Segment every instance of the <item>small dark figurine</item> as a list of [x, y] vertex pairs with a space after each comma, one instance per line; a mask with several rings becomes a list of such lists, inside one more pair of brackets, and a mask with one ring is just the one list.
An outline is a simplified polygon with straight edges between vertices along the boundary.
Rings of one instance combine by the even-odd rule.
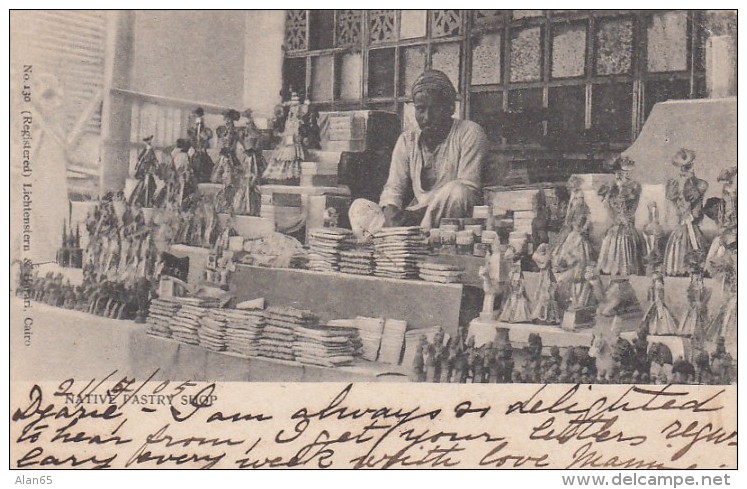
[[538, 190], [533, 197], [533, 207], [534, 217], [531, 224], [533, 249], [537, 250], [540, 245], [543, 244], [549, 243], [549, 236], [548, 232], [551, 216], [550, 208], [547, 206], [545, 194], [543, 190]]
[[696, 372], [695, 377], [695, 383], [700, 384], [711, 384], [713, 379], [712, 378], [710, 360], [708, 353], [704, 351], [700, 351], [695, 355], [694, 360]]
[[637, 331], [637, 335], [633, 342], [634, 354], [633, 367], [636, 372], [643, 376], [645, 374], [646, 378], [648, 378], [651, 367], [651, 362], [648, 353], [648, 343], [647, 339], [648, 335], [648, 330], [644, 327], [639, 327]]
[[712, 356], [711, 372], [713, 373], [715, 382], [719, 384], [730, 385], [734, 379], [734, 372], [735, 368], [733, 358], [726, 350], [725, 345], [725, 341], [722, 336], [718, 341], [715, 351]]
[[614, 346], [612, 353], [612, 357], [616, 364], [617, 370], [621, 376], [621, 380], [624, 378], [632, 377], [632, 373], [634, 368], [635, 351], [631, 343], [623, 338], [618, 338], [617, 342]]
[[321, 149], [321, 142], [320, 129], [318, 123], [318, 119], [319, 115], [316, 109], [307, 109], [302, 117], [302, 123], [299, 129], [299, 133], [304, 147], [308, 149]]
[[147, 316], [150, 303], [150, 295], [151, 285], [147, 279], [141, 276], [136, 282], [134, 288], [134, 297], [137, 308], [135, 322], [139, 324], [144, 324]]
[[521, 370], [521, 378], [523, 382], [536, 383], [540, 383], [543, 368], [542, 355], [542, 340], [539, 334], [534, 333], [530, 333], [528, 340], [528, 345], [525, 349], [526, 353], [526, 359]]
[[695, 368], [690, 362], [682, 358], [678, 358], [673, 365], [672, 372], [674, 377], [673, 379], [673, 383], [680, 384], [685, 384], [692, 383], [695, 376]]
[[483, 352], [479, 349], [475, 351], [473, 366], [473, 370], [472, 383], [483, 383], [484, 363]]
[[155, 199], [160, 166], [154, 150], [151, 144], [154, 136], [151, 135], [143, 139], [145, 147], [140, 153], [135, 168], [134, 178], [138, 181], [130, 196], [128, 203], [131, 204], [137, 202], [143, 207], [153, 207], [157, 205], [156, 199]]
[[514, 362], [512, 357], [513, 355], [513, 350], [510, 343], [507, 343], [502, 345], [499, 350], [498, 367], [498, 381], [502, 383], [511, 383], [513, 378]]
[[204, 183], [209, 182], [213, 170], [214, 164], [207, 151], [210, 146], [210, 141], [213, 136], [213, 131], [204, 124], [204, 111], [200, 106], [192, 112], [193, 117], [192, 124], [188, 131], [188, 135], [191, 145], [194, 150], [191, 160], [191, 166], [194, 172], [195, 177], [198, 183]]
[[650, 348], [649, 357], [651, 362], [650, 373], [650, 377], [656, 384], [668, 384], [672, 378], [672, 371], [673, 359], [671, 351], [667, 346], [661, 343], [653, 343]]
[[424, 356], [424, 350], [427, 343], [425, 336], [422, 336], [418, 344], [412, 367], [413, 373], [414, 381], [419, 382], [425, 382], [425, 368], [423, 354]]

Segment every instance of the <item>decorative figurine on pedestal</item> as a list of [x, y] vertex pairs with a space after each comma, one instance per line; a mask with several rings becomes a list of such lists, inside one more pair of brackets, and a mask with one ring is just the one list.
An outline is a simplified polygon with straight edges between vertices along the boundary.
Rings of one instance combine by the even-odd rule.
[[192, 112], [193, 118], [191, 126], [188, 130], [188, 135], [191, 145], [194, 150], [191, 160], [191, 166], [193, 170], [195, 178], [198, 183], [205, 183], [210, 181], [213, 170], [214, 164], [207, 150], [210, 146], [210, 141], [213, 136], [213, 131], [204, 124], [204, 111], [200, 106]]
[[659, 221], [659, 212], [658, 207], [655, 201], [651, 201], [648, 205], [648, 213], [649, 217], [648, 222], [643, 229], [643, 236], [645, 248], [645, 253], [644, 262], [646, 265], [646, 273], [649, 277], [653, 273], [656, 265], [661, 263], [662, 259], [661, 254], [661, 246], [664, 234], [663, 229]]
[[686, 261], [690, 269], [691, 280], [687, 291], [687, 295], [689, 306], [680, 324], [678, 335], [691, 338], [697, 347], [702, 347], [708, 324], [708, 302], [711, 296], [711, 290], [705, 287], [702, 267], [704, 255], [703, 251], [694, 251], [687, 254]]
[[[234, 123], [240, 119], [240, 115], [238, 111], [231, 109], [224, 112], [224, 125], [217, 128], [216, 133], [218, 140], [218, 145], [220, 152], [218, 159], [213, 169], [210, 179], [211, 183], [219, 183], [223, 184], [224, 188], [235, 185], [235, 174], [240, 164], [236, 155], [236, 148], [238, 140], [238, 133]], [[228, 202], [232, 199], [226, 198]]]
[[488, 245], [486, 252], [485, 261], [484, 265], [479, 268], [479, 274], [483, 281], [483, 287], [484, 295], [482, 311], [480, 315], [480, 319], [490, 321], [495, 320], [497, 316], [495, 309], [495, 297], [500, 294], [505, 281], [503, 266], [503, 257], [500, 252], [498, 245]]
[[143, 139], [146, 146], [140, 153], [135, 168], [134, 178], [138, 181], [133, 190], [128, 201], [129, 205], [137, 201], [143, 207], [153, 207], [157, 205], [156, 199], [157, 183], [159, 179], [159, 163], [154, 150], [151, 144], [154, 136], [151, 135]]
[[641, 246], [640, 239], [634, 225], [635, 216], [641, 193], [641, 184], [631, 179], [630, 174], [636, 163], [627, 156], [620, 156], [612, 163], [616, 173], [615, 183], [602, 185], [598, 191], [598, 194], [609, 211], [613, 223], [604, 236], [599, 253], [598, 269], [600, 273], [616, 276], [626, 276], [638, 274], [640, 270]]
[[281, 142], [274, 154], [272, 159], [263, 175], [263, 182], [270, 183], [296, 185], [300, 184], [301, 168], [301, 163], [305, 158], [305, 153], [300, 133], [301, 116], [298, 96], [294, 92], [292, 96]]
[[557, 298], [557, 282], [550, 266], [551, 255], [549, 244], [543, 243], [539, 245], [532, 257], [539, 269], [539, 278], [536, 291], [534, 297], [534, 308], [532, 312], [532, 319], [539, 324], [556, 325], [560, 324], [561, 318]]
[[173, 203], [179, 208], [183, 208], [185, 201], [195, 193], [197, 189], [196, 181], [189, 158], [189, 153], [192, 148], [189, 140], [183, 139], [178, 139], [176, 143], [176, 147], [172, 154], [173, 165], [171, 179], [168, 185], [168, 200]]
[[579, 263], [574, 282], [572, 288], [570, 302], [563, 316], [561, 323], [561, 328], [568, 331], [575, 331], [581, 328], [589, 328], [594, 326], [596, 319], [596, 314], [597, 306], [605, 299], [603, 286], [593, 263], [588, 263], [584, 269]]
[[261, 151], [258, 147], [260, 134], [254, 122], [251, 109], [246, 109], [243, 114], [247, 121], [247, 125], [239, 129], [239, 142], [242, 149], [241, 154], [241, 165], [237, 177], [237, 190], [233, 200], [233, 212], [238, 215], [260, 216], [261, 194], [259, 187], [259, 181], [267, 165]]
[[573, 268], [578, 264], [584, 269], [589, 262], [594, 261], [594, 254], [591, 242], [589, 238], [589, 231], [590, 225], [589, 220], [590, 210], [581, 190], [581, 179], [574, 175], [568, 181], [567, 186], [570, 193], [570, 198], [563, 225], [559, 234], [557, 244], [552, 252], [553, 271], [558, 274]]
[[499, 317], [499, 321], [511, 323], [527, 323], [531, 322], [532, 316], [532, 308], [525, 287], [525, 281], [523, 273], [521, 269], [521, 260], [522, 256], [510, 245], [504, 255], [505, 262], [512, 262], [508, 283], [509, 292], [507, 299], [504, 303]]
[[712, 262], [715, 272], [723, 276], [724, 292], [725, 296], [718, 311], [711, 321], [706, 331], [707, 340], [712, 344], [717, 344], [721, 339], [725, 340], [727, 350], [736, 354], [737, 338], [737, 284], [738, 280], [737, 267], [737, 244], [735, 235], [734, 240], [726, 244], [726, 254], [716, 261]]
[[719, 233], [712, 243], [706, 259], [705, 270], [711, 274], [715, 273], [710, 264], [717, 261], [727, 253], [726, 247], [727, 243], [736, 239], [737, 231], [737, 166], [720, 171], [718, 182], [723, 182], [722, 197], [711, 197], [707, 201], [703, 212], [714, 220], [719, 226]]
[[696, 177], [693, 169], [695, 157], [695, 153], [683, 148], [676, 153], [672, 160], [672, 164], [680, 169], [680, 180], [670, 179], [666, 184], [666, 198], [674, 204], [678, 217], [678, 224], [668, 239], [664, 255], [663, 273], [668, 276], [683, 276], [688, 274], [688, 268], [685, 261], [686, 254], [694, 250], [704, 250], [706, 245], [704, 237], [699, 225], [703, 218], [703, 199], [709, 185], [706, 181]]
[[649, 335], [654, 336], [665, 336], [676, 335], [678, 331], [678, 325], [665, 302], [665, 292], [664, 277], [662, 273], [658, 271], [653, 273], [652, 277], [652, 283], [649, 289], [648, 298], [651, 303], [642, 320], [642, 324], [647, 330]]

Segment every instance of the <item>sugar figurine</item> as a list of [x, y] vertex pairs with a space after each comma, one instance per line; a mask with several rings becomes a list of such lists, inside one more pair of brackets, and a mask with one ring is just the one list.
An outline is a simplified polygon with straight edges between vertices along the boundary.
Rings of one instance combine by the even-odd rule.
[[582, 267], [594, 259], [594, 251], [589, 236], [590, 224], [589, 220], [590, 210], [585, 200], [581, 187], [582, 183], [580, 177], [572, 176], [568, 181], [567, 186], [570, 193], [570, 199], [567, 207], [564, 221], [559, 233], [557, 244], [552, 251], [553, 272], [561, 273], [573, 268], [576, 264], [580, 263]]
[[264, 173], [262, 181], [268, 183], [299, 185], [301, 172], [301, 163], [305, 158], [305, 152], [300, 131], [302, 111], [297, 93], [293, 93], [290, 101], [289, 110], [285, 123], [281, 141]]
[[551, 262], [550, 246], [546, 243], [541, 243], [532, 256], [539, 269], [539, 277], [533, 303], [532, 319], [536, 322], [542, 324], [555, 325], [560, 324], [561, 320], [557, 297], [557, 282], [551, 268]]
[[598, 263], [598, 269], [600, 273], [618, 276], [625, 276], [638, 274], [640, 269], [641, 249], [640, 239], [634, 225], [635, 216], [641, 193], [641, 185], [630, 177], [630, 173], [636, 164], [633, 160], [625, 156], [621, 156], [614, 160], [612, 167], [615, 171], [615, 180], [613, 184], [606, 184], [601, 186], [598, 193], [610, 213], [613, 223], [604, 236], [600, 249]]
[[690, 271], [691, 280], [687, 290], [688, 308], [680, 323], [680, 327], [677, 335], [691, 338], [697, 345], [701, 345], [705, 339], [706, 331], [708, 324], [708, 302], [711, 296], [711, 290], [704, 285], [704, 281], [702, 265], [704, 256], [703, 251], [697, 252], [690, 252], [686, 258]]
[[667, 336], [677, 334], [679, 328], [677, 322], [671, 313], [665, 301], [665, 292], [664, 275], [660, 272], [654, 272], [651, 278], [652, 282], [648, 293], [649, 307], [643, 317], [642, 324], [647, 330], [649, 335], [660, 336]]
[[[238, 132], [235, 124], [240, 118], [240, 113], [232, 108], [224, 112], [224, 125], [220, 126], [216, 129], [216, 134], [218, 141], [219, 154], [218, 159], [213, 168], [210, 178], [211, 183], [220, 183], [225, 187], [234, 186], [236, 182], [236, 173], [240, 166], [236, 153], [238, 138]], [[230, 202], [232, 198], [225, 199]]]
[[497, 245], [488, 245], [486, 252], [484, 265], [479, 268], [479, 274], [483, 281], [483, 290], [484, 294], [482, 311], [480, 315], [481, 319], [486, 320], [496, 320], [495, 303], [496, 296], [501, 294], [502, 288], [504, 284], [503, 271], [503, 257]]
[[511, 323], [526, 323], [531, 322], [532, 314], [532, 308], [525, 287], [525, 281], [523, 273], [521, 269], [521, 255], [515, 251], [513, 247], [509, 246], [504, 256], [505, 260], [512, 263], [509, 278], [507, 299], [504, 303], [499, 317], [499, 321]]
[[154, 136], [151, 135], [143, 139], [145, 146], [139, 154], [135, 167], [134, 178], [138, 181], [128, 199], [130, 204], [137, 202], [144, 207], [152, 207], [156, 205], [155, 197], [160, 164], [156, 156], [152, 143]]
[[655, 201], [651, 201], [648, 205], [648, 221], [643, 229], [643, 236], [645, 248], [645, 252], [644, 261], [647, 268], [646, 273], [649, 277], [653, 271], [656, 264], [662, 260], [661, 255], [662, 242], [664, 234], [664, 231], [659, 221], [659, 210]]
[[705, 270], [712, 275], [716, 273], [711, 264], [720, 260], [727, 252], [726, 246], [730, 242], [736, 240], [737, 230], [737, 166], [721, 170], [717, 180], [722, 183], [722, 197], [709, 197], [704, 207], [704, 213], [716, 222], [719, 228], [719, 232], [712, 242], [706, 258]]
[[192, 112], [192, 121], [191, 126], [187, 132], [189, 140], [194, 151], [191, 157], [191, 166], [194, 172], [195, 177], [198, 183], [204, 183], [209, 181], [213, 170], [214, 164], [208, 152], [210, 145], [210, 141], [213, 137], [213, 131], [205, 125], [204, 118], [204, 109], [199, 107]]
[[694, 172], [695, 152], [682, 148], [673, 157], [672, 164], [680, 169], [679, 179], [669, 179], [666, 186], [666, 198], [674, 205], [678, 218], [678, 224], [670, 235], [665, 248], [663, 271], [666, 276], [686, 276], [689, 271], [685, 260], [688, 252], [695, 250], [705, 250], [705, 239], [700, 227], [703, 217], [703, 200], [709, 184], [704, 180], [697, 178]]

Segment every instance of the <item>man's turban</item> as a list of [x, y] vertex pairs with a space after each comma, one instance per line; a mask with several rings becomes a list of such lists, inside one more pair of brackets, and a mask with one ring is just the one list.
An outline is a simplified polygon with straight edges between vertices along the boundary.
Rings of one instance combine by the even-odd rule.
[[443, 97], [443, 99], [449, 102], [454, 102], [456, 98], [456, 89], [446, 74], [438, 70], [427, 70], [420, 75], [413, 84], [411, 91], [413, 97], [418, 93], [424, 91], [434, 91]]

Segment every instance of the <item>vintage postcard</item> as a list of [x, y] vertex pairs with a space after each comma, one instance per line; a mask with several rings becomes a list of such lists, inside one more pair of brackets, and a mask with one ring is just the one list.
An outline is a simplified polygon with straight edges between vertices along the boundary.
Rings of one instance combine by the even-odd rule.
[[707, 473], [682, 473], [664, 485], [729, 485], [737, 461], [737, 11], [699, 10], [14, 10], [10, 12], [10, 204], [11, 208], [10, 465], [11, 469], [133, 469], [366, 468], [615, 469], [603, 485], [626, 485], [627, 469], [717, 469]]

